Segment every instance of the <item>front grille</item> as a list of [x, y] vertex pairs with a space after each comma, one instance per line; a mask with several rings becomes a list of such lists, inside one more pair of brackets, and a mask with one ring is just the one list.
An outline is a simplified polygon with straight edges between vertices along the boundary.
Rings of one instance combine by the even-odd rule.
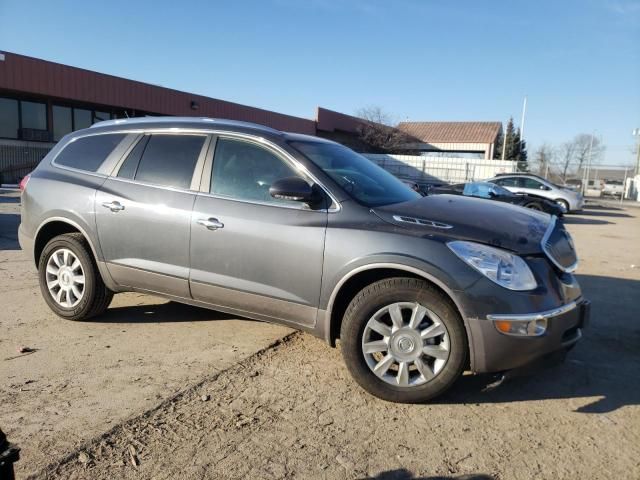
[[567, 272], [573, 271], [577, 266], [578, 260], [573, 241], [569, 233], [565, 230], [563, 226], [556, 224], [555, 217], [550, 224], [542, 240], [542, 247], [548, 258], [561, 270]]

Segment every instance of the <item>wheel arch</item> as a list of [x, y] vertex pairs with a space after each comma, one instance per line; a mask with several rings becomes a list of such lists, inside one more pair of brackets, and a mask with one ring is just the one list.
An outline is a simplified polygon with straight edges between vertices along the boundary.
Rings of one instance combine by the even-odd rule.
[[449, 299], [460, 315], [467, 335], [469, 354], [469, 358], [473, 360], [473, 344], [470, 331], [464, 310], [454, 291], [441, 280], [429, 273], [416, 267], [395, 263], [373, 263], [355, 268], [342, 277], [333, 290], [330, 297], [326, 312], [324, 332], [325, 340], [333, 347], [338, 338], [343, 315], [349, 303], [358, 292], [367, 285], [381, 279], [401, 276], [419, 278], [427, 281], [435, 287]]
[[34, 244], [33, 253], [34, 261], [37, 265], [41, 254], [44, 248], [49, 241], [56, 236], [68, 233], [81, 233], [90, 245], [94, 259], [98, 260], [97, 252], [90, 237], [82, 227], [76, 222], [64, 217], [51, 217], [40, 224], [34, 237]]
[[48, 218], [39, 225], [34, 236], [33, 249], [33, 259], [37, 269], [40, 256], [44, 248], [49, 241], [56, 236], [68, 233], [80, 233], [86, 240], [91, 250], [91, 253], [97, 265], [98, 270], [104, 282], [110, 289], [115, 290], [116, 287], [101, 259], [100, 253], [96, 246], [95, 242], [80, 223], [70, 218], [58, 216]]

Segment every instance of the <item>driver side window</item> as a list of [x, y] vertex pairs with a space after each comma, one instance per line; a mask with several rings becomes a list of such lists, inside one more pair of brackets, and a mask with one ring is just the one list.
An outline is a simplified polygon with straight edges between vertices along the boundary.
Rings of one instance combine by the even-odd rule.
[[212, 172], [210, 193], [240, 200], [263, 202], [278, 204], [299, 205], [299, 202], [273, 198], [269, 193], [269, 188], [274, 181], [288, 177], [299, 176], [297, 172], [282, 159], [266, 148], [247, 141], [230, 138], [218, 138], [215, 149]]

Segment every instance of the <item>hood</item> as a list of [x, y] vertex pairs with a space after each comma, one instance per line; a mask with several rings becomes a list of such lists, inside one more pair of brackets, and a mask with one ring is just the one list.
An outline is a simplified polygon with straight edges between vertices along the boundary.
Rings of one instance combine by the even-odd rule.
[[506, 203], [487, 201], [483, 199], [453, 195], [435, 195], [397, 204], [373, 208], [373, 212], [383, 220], [398, 226], [431, 235], [435, 235], [453, 240], [469, 240], [509, 250], [521, 254], [542, 254], [541, 241], [550, 223], [552, 216]]

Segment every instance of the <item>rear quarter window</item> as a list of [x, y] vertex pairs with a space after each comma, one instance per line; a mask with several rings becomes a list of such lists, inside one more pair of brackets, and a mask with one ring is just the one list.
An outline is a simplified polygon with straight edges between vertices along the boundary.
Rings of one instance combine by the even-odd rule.
[[124, 138], [126, 134], [100, 134], [84, 137], [80, 137], [66, 145], [54, 160], [55, 164], [62, 166], [83, 170], [90, 172], [96, 172], [104, 161], [114, 149]]

